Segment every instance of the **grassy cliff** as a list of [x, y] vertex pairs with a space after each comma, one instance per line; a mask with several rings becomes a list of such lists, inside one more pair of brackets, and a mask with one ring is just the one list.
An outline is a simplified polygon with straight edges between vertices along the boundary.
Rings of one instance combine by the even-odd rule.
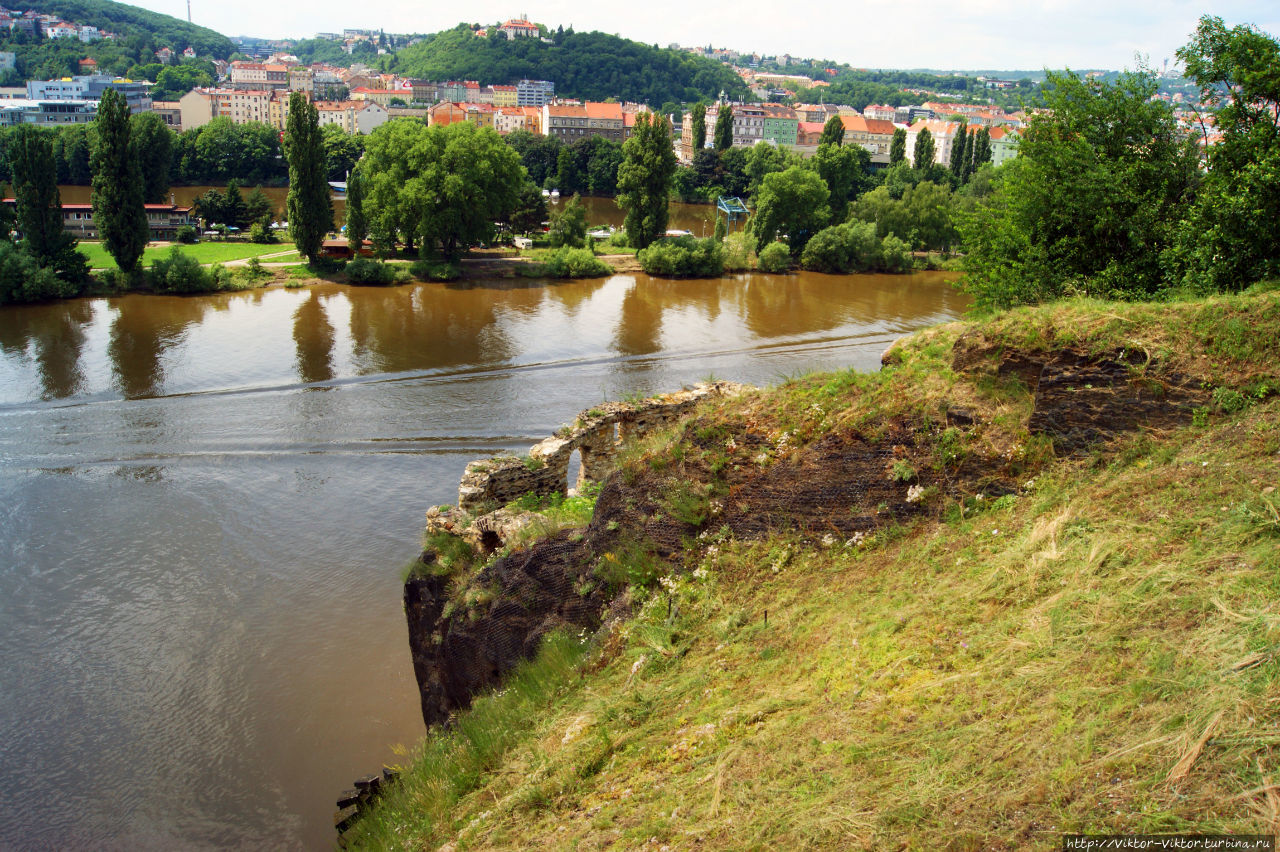
[[[1066, 302], [933, 329], [899, 342], [877, 374], [820, 374], [703, 407], [691, 418], [630, 448], [622, 469], [605, 484], [584, 541], [594, 546], [588, 576], [617, 590], [597, 629], [548, 633], [538, 655], [406, 755], [402, 781], [347, 837], [361, 848], [498, 849], [1057, 848], [1062, 833], [1275, 832], [1280, 826], [1280, 611], [1280, 292], [1255, 291], [1241, 296], [1165, 304]], [[464, 619], [474, 592], [462, 575], [453, 584]]]

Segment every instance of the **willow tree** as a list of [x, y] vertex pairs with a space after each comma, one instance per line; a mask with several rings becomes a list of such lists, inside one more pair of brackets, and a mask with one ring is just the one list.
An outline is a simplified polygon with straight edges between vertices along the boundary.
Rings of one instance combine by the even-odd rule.
[[317, 108], [296, 91], [291, 93], [284, 141], [289, 173], [289, 190], [287, 198], [287, 208], [290, 231], [299, 253], [309, 261], [317, 257], [325, 236], [333, 227], [333, 208], [327, 178], [327, 167], [324, 140], [319, 125]]
[[623, 146], [623, 160], [618, 169], [618, 202], [626, 210], [625, 227], [630, 243], [637, 248], [644, 248], [666, 232], [668, 220], [668, 200], [677, 163], [671, 144], [671, 130], [665, 118], [657, 114], [642, 113], [637, 116], [633, 133]]

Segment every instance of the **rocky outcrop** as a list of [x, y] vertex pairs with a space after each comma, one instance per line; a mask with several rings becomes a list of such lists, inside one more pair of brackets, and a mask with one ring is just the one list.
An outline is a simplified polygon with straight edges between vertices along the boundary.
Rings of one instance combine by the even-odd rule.
[[[638, 465], [624, 476], [613, 475], [618, 447], [630, 437], [689, 415], [701, 398], [739, 392], [738, 386], [715, 384], [634, 405], [613, 403], [585, 412], [569, 429], [532, 447], [527, 460], [508, 457], [472, 463], [463, 478], [457, 508], [432, 508], [427, 530], [462, 536], [487, 555], [515, 538], [530, 521], [527, 515], [500, 507], [526, 493], [564, 494], [571, 453], [581, 452], [583, 480], [605, 480], [587, 529], [563, 532], [490, 563], [452, 591], [428, 554], [404, 587], [411, 646], [427, 724], [439, 723], [534, 652], [542, 636], [552, 629], [596, 630], [621, 589], [595, 570], [609, 554], [639, 546], [650, 559], [675, 563], [690, 539], [713, 528], [743, 540], [787, 531], [835, 546], [855, 546], [881, 526], [929, 511], [919, 495], [934, 492], [946, 502], [978, 494], [996, 495], [1016, 490], [1018, 479], [1007, 455], [974, 451], [958, 461], [939, 462], [933, 437], [949, 427], [965, 433], [982, 429], [990, 413], [977, 404], [947, 407], [944, 422], [899, 420], [831, 430], [800, 449], [787, 446], [787, 434], [776, 435], [743, 423], [690, 420], [683, 428], [687, 448], [717, 454], [718, 473], [701, 466], [699, 452], [686, 452], [678, 474], [656, 472], [661, 465]], [[953, 350], [953, 368], [960, 372], [1021, 381], [1035, 398], [1029, 431], [1051, 436], [1060, 452], [1073, 453], [1136, 428], [1183, 425], [1209, 397], [1197, 378], [1155, 369], [1143, 354], [1130, 351], [1087, 352], [1068, 347], [1036, 352], [1003, 347], [972, 333], [960, 337]], [[720, 495], [689, 513], [673, 509], [673, 490], [703, 500], [706, 484], [718, 477]]]

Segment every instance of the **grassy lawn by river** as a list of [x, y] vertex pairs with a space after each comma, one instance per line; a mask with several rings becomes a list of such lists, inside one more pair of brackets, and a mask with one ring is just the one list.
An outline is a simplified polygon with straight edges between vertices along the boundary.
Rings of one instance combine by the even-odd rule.
[[[264, 244], [233, 242], [207, 242], [181, 246], [182, 252], [193, 257], [202, 264], [222, 263], [270, 254], [284, 254], [283, 260], [297, 260], [297, 254], [291, 250], [291, 245], [286, 243]], [[106, 251], [101, 242], [81, 241], [77, 249], [87, 257], [90, 267], [96, 269], [117, 269], [115, 261]], [[142, 266], [149, 266], [152, 261], [168, 254], [172, 243], [153, 243], [148, 245], [142, 257]]]

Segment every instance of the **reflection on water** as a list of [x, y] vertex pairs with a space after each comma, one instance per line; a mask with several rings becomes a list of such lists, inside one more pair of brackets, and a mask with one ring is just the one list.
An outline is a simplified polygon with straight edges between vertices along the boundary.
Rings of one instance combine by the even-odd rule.
[[415, 554], [425, 506], [453, 501], [463, 466], [477, 456], [526, 446], [601, 399], [675, 388], [708, 376], [765, 384], [801, 370], [874, 366], [889, 341], [907, 331], [956, 317], [965, 302], [939, 275], [837, 277], [802, 274], [678, 282], [631, 275], [545, 286], [507, 281], [372, 288], [321, 287], [188, 297], [132, 296], [0, 309], [0, 659], [0, 848], [330, 848], [332, 799], [353, 779], [397, 758], [391, 747], [422, 734], [400, 603], [400, 567]]

